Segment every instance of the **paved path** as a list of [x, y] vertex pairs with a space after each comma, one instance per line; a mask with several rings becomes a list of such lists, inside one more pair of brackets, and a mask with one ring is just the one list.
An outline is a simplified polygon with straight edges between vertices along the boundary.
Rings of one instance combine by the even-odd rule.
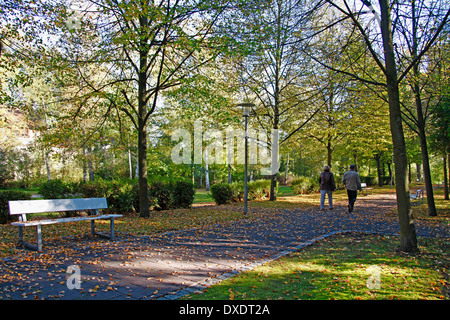
[[[320, 211], [316, 209], [298, 210], [280, 210], [278, 214], [263, 218], [246, 220], [194, 229], [166, 233], [151, 237], [145, 236], [135, 237], [118, 233], [118, 240], [114, 241], [92, 239], [90, 236], [69, 239], [64, 243], [46, 243], [47, 253], [31, 253], [24, 250], [23, 254], [5, 260], [0, 262], [0, 298], [4, 300], [11, 299], [63, 299], [175, 299], [233, 275], [243, 270], [247, 270], [295, 250], [325, 236], [344, 231], [355, 231], [385, 233], [398, 233], [398, 225], [395, 217], [389, 217], [381, 212], [394, 206], [395, 199], [392, 195], [359, 197], [354, 213], [348, 215], [343, 202], [333, 211]], [[416, 223], [417, 234], [421, 236], [450, 237], [449, 227]], [[71, 273], [66, 273], [69, 266], [75, 266], [81, 275], [81, 289], [68, 289], [67, 281]]]

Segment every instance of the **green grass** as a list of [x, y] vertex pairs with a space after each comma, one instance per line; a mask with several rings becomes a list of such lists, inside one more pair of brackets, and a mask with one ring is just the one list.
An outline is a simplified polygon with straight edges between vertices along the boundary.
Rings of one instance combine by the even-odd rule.
[[[393, 237], [369, 235], [337, 235], [321, 241], [299, 251], [224, 281], [207, 289], [201, 294], [193, 294], [184, 298], [188, 300], [210, 300], [214, 299], [225, 300], [249, 300], [253, 299], [270, 300], [348, 300], [385, 299], [389, 300], [416, 299], [449, 299], [448, 291], [449, 261], [448, 252], [449, 240], [420, 239], [420, 254], [412, 256], [400, 255], [394, 252], [399, 240]], [[369, 280], [378, 278], [377, 272], [379, 272], [379, 285]]]
[[214, 200], [211, 195], [209, 191], [201, 190], [202, 189], [197, 189], [195, 194], [193, 203], [203, 203], [214, 202]]
[[289, 196], [293, 196], [295, 195], [290, 186], [279, 186], [278, 189], [277, 196], [282, 197]]

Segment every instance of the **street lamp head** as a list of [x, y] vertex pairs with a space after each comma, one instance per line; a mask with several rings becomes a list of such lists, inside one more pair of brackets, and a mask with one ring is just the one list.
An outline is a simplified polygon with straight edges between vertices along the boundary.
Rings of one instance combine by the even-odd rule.
[[251, 103], [242, 103], [237, 105], [238, 107], [242, 107], [243, 109], [243, 116], [246, 117], [250, 116], [250, 113], [253, 107], [255, 107], [255, 104]]

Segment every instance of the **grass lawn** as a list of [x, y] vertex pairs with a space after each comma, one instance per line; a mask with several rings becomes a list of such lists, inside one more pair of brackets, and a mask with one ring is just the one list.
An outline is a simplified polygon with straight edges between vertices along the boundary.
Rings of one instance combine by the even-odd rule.
[[[353, 237], [349, 235], [340, 235], [324, 240], [300, 251], [258, 268], [241, 274], [205, 290], [203, 294], [189, 296], [185, 299], [199, 300], [210, 299], [314, 299], [449, 299], [449, 277], [450, 261], [448, 256], [450, 239], [419, 239], [420, 254], [414, 256], [400, 255], [395, 252], [399, 240], [394, 237], [369, 235]], [[253, 208], [294, 208], [320, 205], [318, 194], [294, 195], [290, 187], [279, 187], [277, 202], [255, 201], [250, 203]], [[428, 217], [426, 204], [420, 206], [412, 203], [412, 214], [416, 220], [435, 222], [450, 225], [450, 202], [444, 199], [443, 190], [437, 189], [434, 194], [438, 217]], [[395, 193], [395, 188], [385, 187], [374, 187], [373, 194]], [[338, 190], [333, 195], [334, 201], [347, 201], [346, 190]], [[377, 282], [367, 285], [370, 275], [373, 280], [379, 271], [379, 288]], [[396, 209], [385, 214], [397, 215]]]
[[195, 195], [193, 203], [195, 204], [198, 203], [203, 203], [214, 202], [214, 200], [211, 195], [209, 191], [206, 191], [201, 189], [197, 189]]
[[385, 299], [389, 300], [414, 299], [450, 299], [448, 278], [450, 263], [448, 253], [450, 240], [420, 239], [421, 253], [413, 256], [396, 254], [395, 249], [399, 240], [389, 236], [364, 235], [335, 235], [289, 255], [238, 275], [206, 289], [200, 294], [193, 294], [183, 299], [190, 300], [250, 300], [254, 299], [261, 300], [348, 300]]

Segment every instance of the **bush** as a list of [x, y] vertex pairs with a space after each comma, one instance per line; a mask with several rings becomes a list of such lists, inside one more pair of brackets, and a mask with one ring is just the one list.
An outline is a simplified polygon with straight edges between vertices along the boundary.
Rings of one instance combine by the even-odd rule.
[[361, 182], [368, 184], [366, 185], [369, 186], [375, 186], [377, 183], [377, 179], [378, 181], [377, 177], [365, 176], [361, 176], [360, 179], [361, 177]]
[[108, 204], [109, 210], [119, 213], [128, 213], [133, 211], [133, 203], [134, 199], [133, 190], [133, 185], [127, 182], [119, 180], [115, 180], [117, 181], [112, 181], [107, 184], [108, 187], [106, 196]]
[[232, 191], [232, 195], [231, 200], [234, 201], [239, 202], [237, 201], [242, 201], [244, 197], [244, 182], [242, 181], [238, 181], [240, 182], [232, 182], [230, 185]]
[[69, 184], [64, 183], [60, 180], [52, 180], [44, 182], [40, 187], [39, 190], [39, 194], [45, 199], [60, 199], [72, 197], [71, 193], [72, 189]]
[[77, 186], [75, 191], [84, 198], [97, 198], [106, 197], [106, 188], [104, 184], [100, 182], [96, 181], [88, 181], [84, 182], [80, 182]]
[[8, 190], [4, 191], [0, 191], [0, 224], [5, 224], [12, 220], [12, 218], [10, 214], [9, 213], [9, 208], [8, 201], [19, 200], [30, 200], [31, 196], [27, 193], [22, 191], [17, 191]]
[[254, 199], [262, 199], [270, 196], [270, 192], [271, 180], [266, 180], [260, 179], [262, 180], [259, 180], [248, 182], [248, 186], [249, 198]]
[[132, 212], [134, 203], [136, 197], [134, 193], [135, 190], [131, 182], [123, 180], [114, 180], [110, 181], [100, 180], [95, 181], [88, 181], [79, 183], [74, 191], [84, 198], [106, 198], [108, 205], [108, 211], [112, 212], [123, 213]]
[[138, 212], [140, 212], [139, 199], [139, 186], [137, 182], [134, 184], [133, 184], [131, 192], [132, 200], [132, 206], [133, 206], [135, 211]]
[[[195, 190], [193, 184], [188, 182], [182, 181], [171, 182], [169, 181], [153, 181], [149, 187], [149, 201], [151, 206], [153, 205], [155, 210], [165, 210], [173, 208], [190, 208], [194, 200]], [[132, 204], [137, 212], [139, 212], [139, 188], [137, 183], [131, 187], [130, 195]]]
[[213, 198], [218, 205], [223, 204], [225, 204], [231, 201], [233, 197], [233, 192], [231, 187], [230, 184], [224, 183], [220, 183], [212, 185], [210, 190]]
[[174, 186], [173, 189], [173, 204], [175, 208], [190, 208], [192, 204], [194, 199], [195, 193], [194, 185], [191, 183], [183, 181], [177, 181]]
[[[261, 180], [252, 181], [248, 182], [247, 187], [248, 185], [248, 196], [249, 200], [262, 199], [268, 198], [270, 196], [270, 192], [271, 180], [259, 179]], [[230, 184], [232, 191], [232, 201], [242, 201], [244, 198], [244, 184], [243, 180], [238, 182], [234, 182]]]
[[157, 210], [166, 210], [172, 207], [173, 201], [173, 184], [169, 182], [158, 181], [151, 184], [149, 191], [149, 197], [154, 200], [155, 208]]
[[292, 189], [295, 193], [300, 194], [307, 194], [315, 192], [319, 190], [318, 178], [317, 181], [312, 178], [306, 177], [300, 177], [295, 179], [292, 182]]

